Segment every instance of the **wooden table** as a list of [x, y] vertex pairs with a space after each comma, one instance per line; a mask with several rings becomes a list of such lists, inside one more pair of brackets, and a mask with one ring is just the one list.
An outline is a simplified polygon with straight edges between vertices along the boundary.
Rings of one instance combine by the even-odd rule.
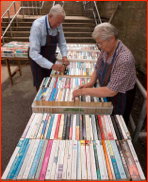
[[[10, 82], [12, 86], [13, 84], [13, 80], [12, 79], [15, 74], [19, 71], [20, 73], [20, 77], [22, 74], [21, 68], [28, 64], [29, 62], [24, 65], [21, 66], [20, 61], [23, 60], [27, 60], [28, 62], [28, 58], [18, 57], [1, 57], [2, 60], [5, 60], [8, 71]], [[13, 60], [17, 60], [18, 66], [11, 74], [10, 64], [10, 61]]]

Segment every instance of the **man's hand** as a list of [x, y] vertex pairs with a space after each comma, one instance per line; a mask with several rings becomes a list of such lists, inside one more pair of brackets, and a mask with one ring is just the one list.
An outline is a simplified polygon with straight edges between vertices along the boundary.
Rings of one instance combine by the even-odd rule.
[[63, 64], [67, 67], [69, 65], [69, 61], [68, 61], [67, 57], [63, 57], [62, 60], [62, 64]]
[[64, 72], [65, 70], [65, 66], [58, 64], [53, 64], [51, 68], [53, 70], [59, 71], [60, 72]]

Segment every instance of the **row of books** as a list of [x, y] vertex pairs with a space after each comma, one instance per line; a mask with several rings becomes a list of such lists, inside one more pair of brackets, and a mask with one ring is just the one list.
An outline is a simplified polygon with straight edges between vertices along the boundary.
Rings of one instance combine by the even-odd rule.
[[[65, 73], [64, 71], [64, 75], [77, 76], [85, 76], [89, 77], [93, 74], [95, 66], [95, 63], [93, 62], [76, 62], [70, 61], [70, 65], [67, 67]], [[51, 76], [56, 75], [61, 75], [62, 73], [58, 71], [52, 70], [51, 75]], [[62, 64], [62, 62], [60, 61], [56, 61], [55, 65], [56, 64]]]
[[108, 103], [107, 98], [100, 98], [87, 95], [80, 96], [75, 98], [75, 100], [73, 100], [73, 91], [81, 85], [82, 84], [87, 83], [91, 80], [88, 78], [75, 78], [53, 77], [48, 77], [44, 79], [42, 84], [40, 90], [39, 90], [35, 100], [37, 105], [50, 106], [76, 106], [95, 107], [109, 107], [111, 106], [111, 102], [109, 102]]
[[61, 114], [33, 113], [29, 120], [27, 125], [21, 137], [21, 138], [48, 139], [72, 140], [124, 140], [131, 139], [131, 137], [123, 118], [121, 115], [117, 115], [113, 116], [105, 115], [99, 116], [101, 115], [93, 115], [65, 114]]
[[13, 153], [11, 158], [2, 177], [2, 180], [132, 180], [146, 180], [142, 170], [135, 151], [132, 144], [130, 140], [124, 141], [107, 140], [103, 141], [96, 140], [92, 141], [84, 140], [79, 141], [75, 140], [50, 140], [21, 138], [16, 148]]
[[4, 44], [1, 48], [1, 57], [26, 57], [26, 58], [28, 57], [28, 53], [26, 52], [28, 52], [28, 48], [29, 44], [28, 42], [12, 42]]
[[[68, 59], [72, 59], [87, 60], [96, 60], [96, 62], [98, 58], [100, 53], [98, 52], [90, 52], [80, 51], [76, 50], [78, 51], [68, 50], [67, 53], [67, 57]], [[62, 56], [60, 52], [59, 52], [57, 56], [58, 57], [56, 58], [61, 60], [62, 58]]]

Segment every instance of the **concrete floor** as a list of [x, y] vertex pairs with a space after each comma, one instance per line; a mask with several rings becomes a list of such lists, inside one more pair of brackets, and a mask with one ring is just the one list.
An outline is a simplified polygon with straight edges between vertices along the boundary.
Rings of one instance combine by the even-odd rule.
[[[5, 65], [1, 65], [1, 84], [9, 77], [7, 67]], [[17, 67], [18, 66], [16, 66], [11, 66], [10, 68], [12, 73]]]

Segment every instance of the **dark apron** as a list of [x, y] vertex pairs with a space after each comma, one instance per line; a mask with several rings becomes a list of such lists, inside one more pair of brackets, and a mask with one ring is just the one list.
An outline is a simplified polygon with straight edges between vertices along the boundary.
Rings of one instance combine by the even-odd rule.
[[[57, 44], [59, 40], [59, 33], [55, 36], [50, 36], [48, 32], [47, 23], [47, 17], [48, 15], [45, 16], [45, 20], [47, 35], [46, 42], [45, 46], [41, 46], [40, 54], [45, 58], [48, 60], [50, 60], [50, 62], [55, 63], [56, 59], [55, 54], [57, 46]], [[49, 77], [51, 72], [51, 69], [48, 69], [40, 67], [37, 63], [28, 56], [29, 57], [30, 65], [31, 63], [31, 68], [33, 76], [33, 82], [34, 86], [39, 87], [44, 77]], [[28, 51], [29, 53], [29, 50]]]
[[[128, 91], [124, 94], [125, 93], [118, 93], [116, 96], [112, 97], [108, 97], [107, 99], [112, 102], [114, 108], [113, 109], [112, 115], [118, 114], [123, 116], [125, 120], [126, 124], [128, 124], [129, 117], [133, 104], [135, 96], [136, 89], [136, 85], [135, 84], [134, 88]], [[106, 86], [110, 80], [110, 76], [114, 61], [115, 60], [116, 52], [119, 46], [120, 42], [119, 42], [117, 47], [114, 53], [113, 58], [111, 64], [105, 63], [104, 63], [103, 59], [100, 65], [97, 70], [97, 77], [99, 81], [101, 87]]]

